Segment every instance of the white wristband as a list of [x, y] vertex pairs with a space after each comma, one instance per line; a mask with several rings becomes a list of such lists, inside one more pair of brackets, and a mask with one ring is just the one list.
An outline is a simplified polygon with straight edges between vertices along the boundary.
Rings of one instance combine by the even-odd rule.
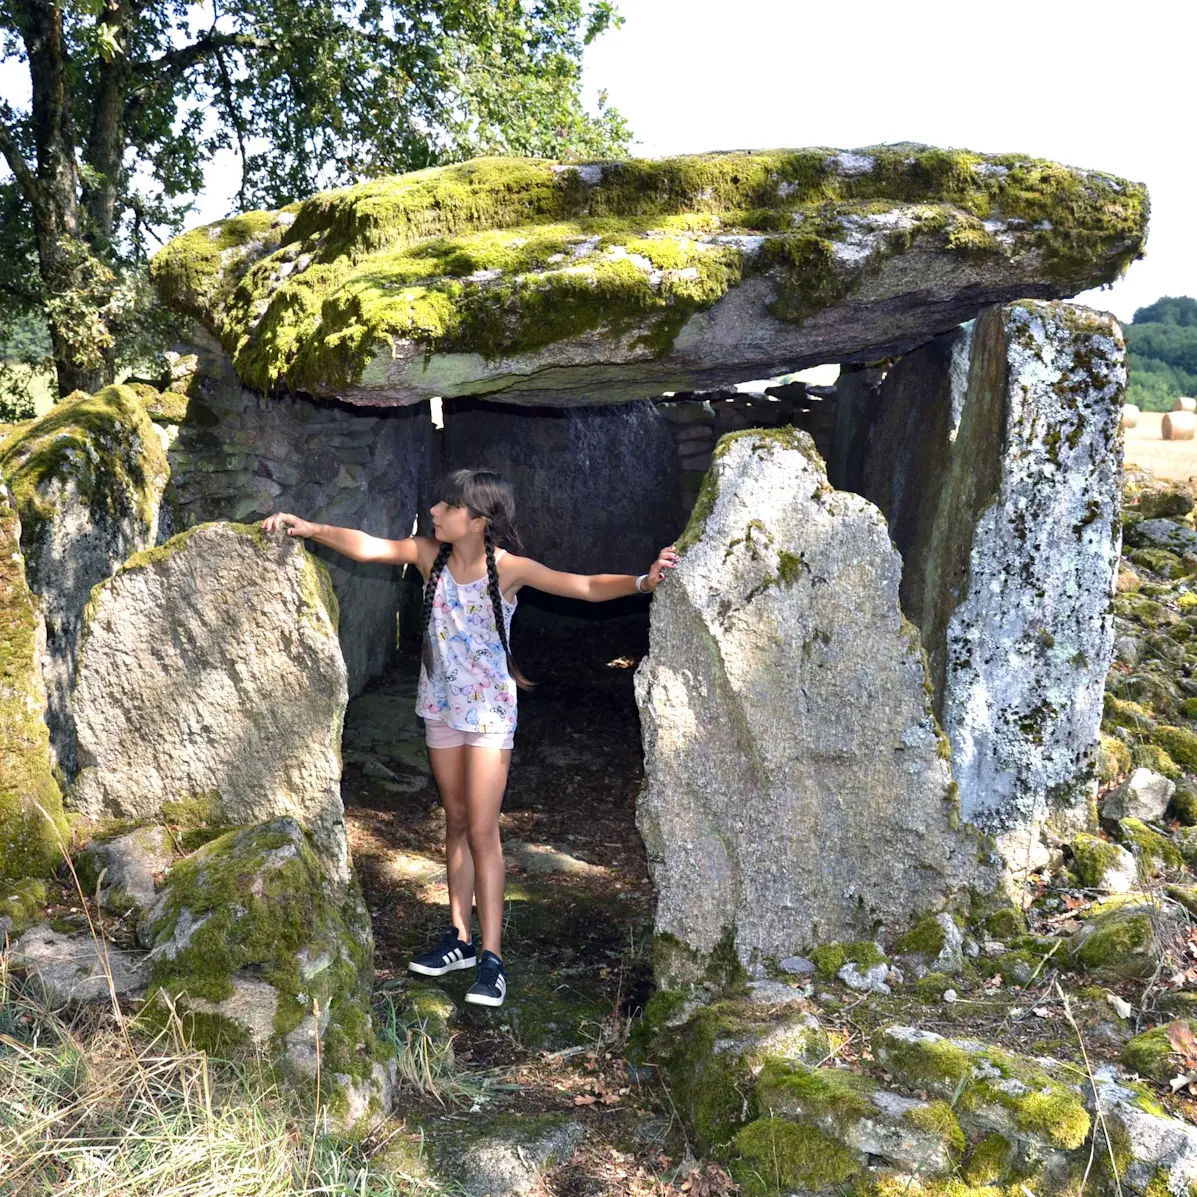
[[644, 591], [641, 584], [649, 575], [646, 573], [639, 576], [636, 581], [636, 588], [639, 593], [652, 593]]

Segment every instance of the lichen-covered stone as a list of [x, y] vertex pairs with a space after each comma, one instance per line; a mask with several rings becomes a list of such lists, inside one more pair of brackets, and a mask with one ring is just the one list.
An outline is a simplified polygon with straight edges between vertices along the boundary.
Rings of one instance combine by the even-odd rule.
[[[1164, 1085], [1188, 1069], [1181, 1054], [1177, 1052], [1171, 1041], [1172, 1025], [1156, 1026], [1133, 1037], [1122, 1049], [1120, 1060], [1123, 1065], [1142, 1076]], [[1183, 1019], [1179, 1025], [1191, 1034], [1197, 1033], [1197, 1024]]]
[[1150, 828], [1141, 819], [1123, 819], [1119, 824], [1119, 833], [1122, 839], [1133, 851], [1138, 863], [1140, 875], [1145, 879], [1155, 876], [1163, 872], [1174, 872], [1182, 867], [1182, 858], [1179, 851], [1169, 838]]
[[1127, 543], [1132, 546], [1158, 549], [1180, 554], [1197, 552], [1197, 531], [1187, 525], [1168, 519], [1147, 519], [1127, 525], [1125, 533]]
[[669, 1088], [671, 1099], [693, 1132], [701, 1151], [723, 1155], [739, 1128], [755, 1114], [753, 1090], [755, 1076], [767, 1061], [796, 1061], [815, 1066], [826, 1057], [830, 1049], [826, 1034], [813, 1014], [787, 1003], [773, 1007], [750, 998], [720, 1001], [684, 1017], [685, 1008], [671, 1016], [659, 1009], [653, 1013], [662, 1023], [649, 1050]]
[[4, 727], [0, 743], [0, 881], [49, 876], [60, 860], [68, 834], [59, 787], [53, 775], [49, 737], [44, 719], [46, 692], [42, 670], [46, 634], [37, 602], [29, 587], [20, 547], [21, 525], [6, 485], [0, 480], [0, 723]]
[[723, 439], [680, 547], [681, 562], [651, 606], [650, 653], [637, 670], [636, 687], [645, 747], [647, 781], [637, 813], [658, 894], [656, 931], [680, 948], [655, 960], [662, 984], [701, 978], [720, 944], [728, 945], [740, 966], [756, 968], [814, 943], [870, 937], [880, 925], [897, 935], [917, 912], [941, 909], [963, 886], [993, 887], [974, 837], [957, 828], [958, 813], [945, 742], [931, 711], [919, 636], [897, 607], [900, 564], [879, 511], [857, 495], [833, 491], [806, 433], [750, 431]]
[[240, 826], [289, 814], [311, 833], [331, 877], [344, 886], [349, 877], [340, 787], [340, 739], [347, 695], [345, 667], [337, 639], [337, 609], [325, 569], [293, 538], [241, 525], [204, 524], [129, 560], [114, 577], [96, 589], [86, 614], [73, 702], [81, 770], [69, 795], [69, 804], [88, 817], [170, 822], [168, 806], [191, 806], [197, 823]]
[[1163, 776], [1146, 769], [1135, 769], [1128, 779], [1104, 797], [1101, 807], [1101, 817], [1114, 822], [1127, 818], [1152, 821], [1162, 818], [1176, 788], [1175, 783]]
[[1135, 859], [1125, 847], [1094, 835], [1080, 833], [1071, 841], [1072, 870], [1082, 886], [1114, 893], [1124, 893], [1134, 888], [1138, 880], [1138, 872]]
[[1086, 821], [1093, 787], [1105, 679], [1114, 643], [1109, 601], [1118, 561], [1121, 447], [1117, 426], [1126, 382], [1126, 359], [1120, 330], [1112, 317], [1065, 304], [1024, 303], [988, 310], [971, 329], [956, 330], [903, 359], [887, 377], [865, 464], [864, 493], [884, 509], [903, 561], [902, 608], [921, 631], [928, 655], [936, 709], [950, 742], [963, 817], [995, 835], [1008, 867], [1016, 875], [1043, 862], [1038, 833], [1048, 820], [1074, 831]]
[[369, 919], [354, 878], [347, 888], [330, 881], [311, 843], [294, 819], [283, 818], [219, 837], [174, 866], [148, 918], [152, 941], [149, 995], [169, 994], [198, 1046], [225, 1051], [247, 1045], [267, 1050], [290, 1077], [301, 1083], [316, 1078], [318, 1037], [322, 1089], [333, 1115], [347, 1120], [360, 1087], [376, 1090], [372, 1116], [382, 1112], [383, 1085], [374, 1070], [386, 1062], [372, 1028], [373, 940]]
[[75, 858], [76, 875], [90, 897], [98, 892], [100, 904], [113, 912], [147, 911], [155, 904], [157, 883], [173, 863], [174, 853], [169, 834], [163, 826], [151, 825], [117, 836], [89, 843]]
[[66, 935], [47, 926], [36, 926], [29, 930], [12, 946], [11, 963], [37, 982], [52, 1005], [109, 1004], [114, 998], [120, 1001], [142, 998], [148, 983], [150, 966], [145, 954], [123, 950], [110, 943], [98, 941], [89, 933]]
[[21, 522], [21, 546], [30, 588], [38, 595], [46, 626], [46, 651], [43, 667], [48, 693], [46, 717], [56, 758], [69, 776], [76, 767], [70, 701], [84, 610], [92, 587], [107, 578], [130, 555], [157, 543], [162, 495], [170, 477], [162, 447], [140, 400], [129, 387], [113, 386], [92, 395], [80, 393], [61, 402], [45, 416], [0, 439], [0, 472], [12, 491]]
[[1092, 1124], [1082, 1087], [1084, 1072], [1054, 1062], [1017, 1056], [996, 1047], [965, 1040], [948, 1039], [928, 1030], [892, 1025], [875, 1034], [872, 1047], [877, 1060], [904, 1088], [926, 1091], [942, 1099], [954, 1102], [954, 1111], [967, 1132], [999, 1133], [1014, 1139], [1033, 1140], [1047, 1150], [1070, 1151], [1084, 1144]]
[[1086, 919], [1069, 944], [1069, 956], [1072, 966], [1105, 981], [1149, 977], [1156, 969], [1159, 958], [1154, 927], [1157, 910], [1148, 904], [1129, 903], [1098, 910]]
[[891, 146], [850, 152], [821, 149], [703, 155], [665, 160], [562, 165], [522, 159], [481, 159], [321, 194], [276, 213], [254, 212], [184, 234], [155, 257], [152, 273], [166, 302], [203, 320], [233, 355], [242, 380], [260, 390], [288, 389], [370, 402], [405, 403], [431, 397], [500, 392], [506, 400], [563, 402], [570, 395], [626, 399], [774, 374], [813, 363], [898, 352], [1013, 295], [1059, 298], [1116, 278], [1143, 249], [1148, 203], [1142, 186], [1017, 155], [990, 156], [916, 146]]

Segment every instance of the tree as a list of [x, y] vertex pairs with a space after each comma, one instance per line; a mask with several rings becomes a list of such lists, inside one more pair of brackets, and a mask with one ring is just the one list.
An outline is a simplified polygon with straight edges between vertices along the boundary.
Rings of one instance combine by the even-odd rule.
[[1144, 410], [1165, 411], [1170, 409], [1175, 398], [1182, 395], [1197, 395], [1197, 301], [1188, 297], [1165, 297], [1136, 311], [1132, 322], [1124, 330], [1129, 357], [1130, 377], [1128, 400]]
[[557, 156], [622, 154], [629, 140], [626, 123], [600, 96], [597, 114], [587, 113], [580, 100], [581, 49], [619, 20], [610, 0], [200, 0], [0, 0], [0, 61], [25, 64], [32, 98], [22, 109], [0, 98], [0, 150], [11, 176], [0, 180], [0, 321], [40, 310], [45, 316], [60, 394], [95, 389], [162, 335], [161, 320], [148, 295], [144, 266], [152, 246], [179, 230], [216, 151], [232, 147], [241, 164], [237, 210], [279, 206], [332, 183], [348, 183], [488, 152]]

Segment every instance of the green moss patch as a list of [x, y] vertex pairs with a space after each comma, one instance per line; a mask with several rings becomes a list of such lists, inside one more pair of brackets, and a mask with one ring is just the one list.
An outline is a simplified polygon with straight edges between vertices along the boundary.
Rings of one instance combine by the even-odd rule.
[[[1170, 1041], [1170, 1026], [1163, 1025], [1137, 1035], [1123, 1047], [1120, 1057], [1121, 1062], [1129, 1069], [1162, 1085], [1167, 1085], [1172, 1078], [1186, 1070], [1180, 1055], [1176, 1053]], [[1185, 1024], [1191, 1033], [1197, 1033], [1197, 1022], [1185, 1020]]]
[[1080, 885], [1090, 888], [1097, 888], [1102, 885], [1107, 872], [1117, 866], [1120, 856], [1118, 846], [1098, 836], [1082, 833], [1075, 837], [1070, 845], [1073, 857], [1072, 870]]
[[848, 1148], [834, 1138], [811, 1126], [798, 1125], [779, 1118], [761, 1118], [742, 1129], [736, 1136], [735, 1147], [738, 1157], [732, 1164], [733, 1177], [752, 1197], [774, 1197], [778, 1194], [799, 1191], [822, 1191], [844, 1184], [860, 1173], [861, 1166]]
[[1197, 772], [1197, 734], [1192, 729], [1170, 726], [1159, 726], [1152, 734], [1152, 742], [1162, 749], [1184, 770], [1190, 772]]
[[872, 941], [857, 941], [849, 943], [831, 943], [818, 946], [809, 952], [809, 957], [815, 965], [819, 975], [828, 980], [834, 979], [840, 970], [848, 963], [855, 963], [860, 971], [865, 971], [877, 964], [886, 962], [888, 958]]
[[1132, 771], [1131, 750], [1121, 739], [1101, 733], [1097, 767], [1098, 779], [1104, 786], [1117, 782]]
[[1174, 872], [1184, 866], [1181, 854], [1171, 840], [1150, 828], [1139, 819], [1130, 818], [1119, 821], [1119, 833], [1124, 842], [1132, 849], [1138, 863], [1140, 875], [1145, 879], [1163, 872]]
[[0, 879], [11, 881], [49, 876], [60, 861], [68, 835], [61, 794], [51, 768], [49, 734], [43, 719], [45, 696], [39, 661], [40, 620], [35, 600], [27, 584], [19, 540], [19, 522], [4, 487], [0, 483], [0, 724], [4, 728], [0, 741]]
[[[391, 339], [413, 341], [428, 351], [466, 351], [493, 357], [519, 354], [600, 329], [613, 337], [631, 331], [657, 356], [666, 353], [689, 315], [714, 303], [750, 271], [771, 270], [778, 282], [777, 317], [797, 321], [850, 294], [861, 278], [923, 237], [964, 260], [1003, 259], [1009, 252], [983, 225], [988, 218], [1020, 221], [1020, 246], [1039, 255], [1045, 274], [1066, 293], [1117, 277], [1142, 249], [1146, 225], [1147, 193], [1137, 185], [1014, 155], [989, 158], [964, 151], [881, 147], [868, 149], [871, 170], [847, 174], [833, 150], [718, 154], [562, 168], [543, 161], [485, 158], [323, 193], [277, 214], [255, 212], [190, 232], [170, 243], [152, 263], [152, 276], [166, 302], [205, 321], [231, 352], [242, 380], [261, 389], [313, 389], [358, 381], [366, 366]], [[900, 207], [903, 219], [879, 222], [867, 260], [848, 268], [834, 250], [849, 228]], [[755, 256], [718, 237], [746, 233], [764, 240]]]
[[1069, 955], [1072, 966], [1104, 980], [1134, 979], [1149, 976], [1154, 971], [1156, 960], [1152, 919], [1148, 909], [1130, 903], [1124, 904], [1109, 903], [1087, 919], [1070, 944]]

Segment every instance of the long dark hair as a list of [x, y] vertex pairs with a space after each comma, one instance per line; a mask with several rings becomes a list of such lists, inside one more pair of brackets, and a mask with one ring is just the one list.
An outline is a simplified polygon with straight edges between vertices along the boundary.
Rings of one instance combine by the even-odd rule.
[[[519, 669], [511, 653], [503, 616], [502, 601], [495, 556], [496, 546], [518, 553], [522, 548], [514, 522], [514, 498], [509, 484], [496, 472], [484, 469], [458, 469], [444, 476], [437, 490], [437, 500], [451, 507], [466, 507], [471, 517], [485, 519], [484, 537], [489, 595], [499, 638], [505, 654], [508, 671], [517, 688], [529, 689], [532, 685]], [[425, 583], [423, 599], [422, 656], [426, 670], [431, 675], [434, 668], [433, 651], [429, 630], [434, 599], [438, 581], [452, 550], [452, 544], [442, 544]]]

